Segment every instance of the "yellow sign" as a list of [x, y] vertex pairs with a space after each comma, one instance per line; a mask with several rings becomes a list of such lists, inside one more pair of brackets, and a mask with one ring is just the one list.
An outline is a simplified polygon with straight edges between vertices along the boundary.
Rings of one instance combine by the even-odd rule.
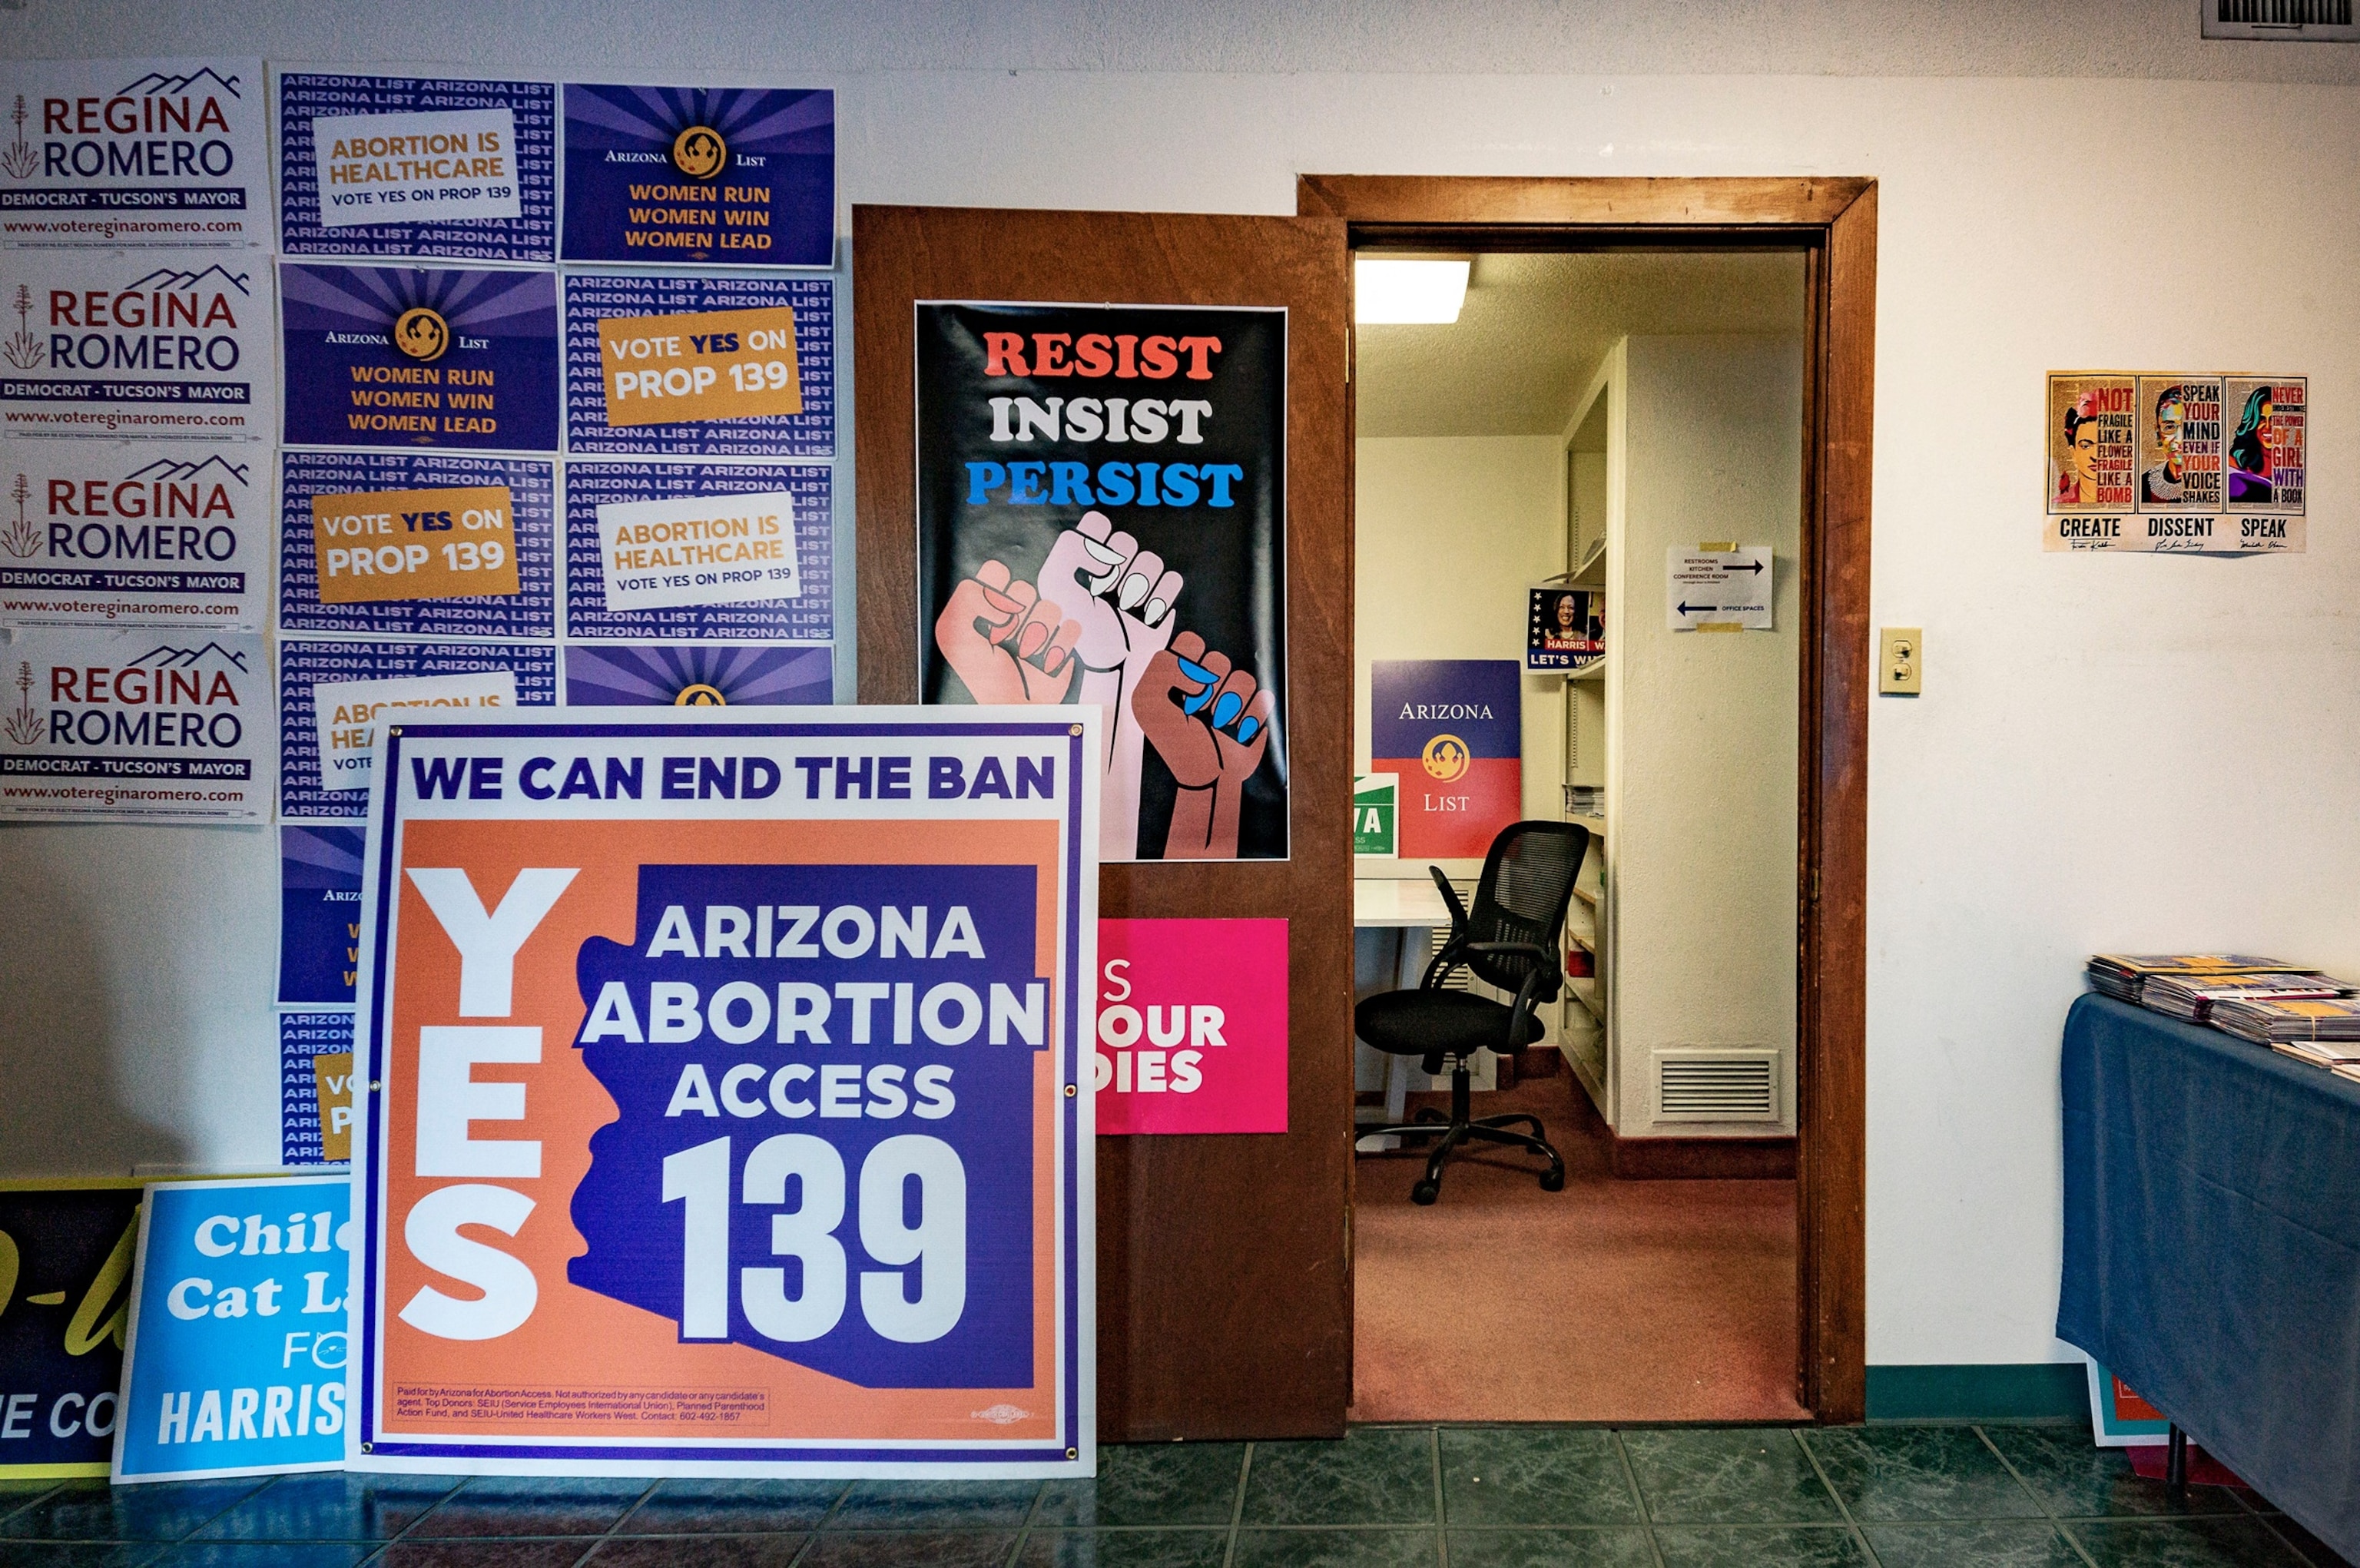
[[350, 1157], [355, 1100], [352, 1090], [353, 1052], [316, 1055], [311, 1058], [322, 1158], [330, 1162], [348, 1161]]
[[607, 317], [597, 322], [608, 426], [617, 427], [800, 414], [802, 402], [792, 309], [784, 306], [676, 315]]
[[312, 529], [319, 597], [324, 604], [514, 596], [520, 592], [510, 489], [506, 485], [438, 489], [368, 492], [317, 496], [312, 502]]

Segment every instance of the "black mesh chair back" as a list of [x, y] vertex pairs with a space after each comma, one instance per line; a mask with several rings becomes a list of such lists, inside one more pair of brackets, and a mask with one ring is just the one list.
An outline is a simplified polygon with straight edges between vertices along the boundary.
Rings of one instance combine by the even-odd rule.
[[[1554, 955], [1558, 949], [1571, 894], [1585, 855], [1590, 834], [1585, 827], [1559, 822], [1529, 821], [1513, 824], [1497, 837], [1489, 850], [1465, 927], [1469, 943], [1528, 943]], [[1477, 978], [1513, 995], [1540, 966], [1530, 957], [1511, 953], [1469, 953], [1464, 961]], [[1556, 970], [1549, 966], [1535, 1000], [1554, 1001], [1559, 991]]]

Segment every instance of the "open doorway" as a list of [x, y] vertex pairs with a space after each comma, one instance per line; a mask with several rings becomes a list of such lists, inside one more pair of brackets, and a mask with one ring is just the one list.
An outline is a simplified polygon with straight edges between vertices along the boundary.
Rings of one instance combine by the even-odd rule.
[[[1479, 250], [1365, 245], [1355, 351], [1356, 765], [1397, 803], [1395, 854], [1356, 858], [1356, 993], [1414, 984], [1449, 932], [1413, 923], [1433, 867], [1471, 905], [1492, 830], [1513, 819], [1574, 823], [1588, 831], [1559, 944], [1567, 979], [1528, 1047], [1473, 1062], [1473, 1114], [1537, 1117], [1565, 1165], [1562, 1190], [1529, 1150], [1470, 1147], [1445, 1163], [1437, 1201], [1424, 1138], [1363, 1137], [1356, 1168], [1354, 1419], [1723, 1422], [1806, 1419], [1799, 1395], [1798, 1205], [1796, 1169], [1804, 491], [1809, 269], [1804, 248]], [[1360, 1119], [1383, 1124], [1448, 1114], [1448, 1081], [1363, 1045], [1355, 1069]], [[1678, 559], [1694, 552], [1743, 560], [1767, 615], [1719, 617], [1679, 586]], [[1441, 302], [1387, 305], [1377, 290], [1400, 274], [1442, 283]], [[1438, 758], [1410, 718], [1448, 714]], [[1508, 757], [1488, 793], [1463, 781]], [[1491, 993], [1463, 970], [1448, 984]]]
[[1345, 1429], [1352, 1372], [1352, 858], [1347, 822], [1353, 773], [1349, 252], [1372, 241], [1483, 251], [1710, 245], [1806, 247], [1808, 300], [1799, 788], [1801, 965], [1797, 1001], [1798, 1399], [1817, 1421], [1857, 1421], [1864, 1410], [1864, 1047], [1867, 623], [1876, 228], [1875, 182], [1830, 177], [1633, 180], [1302, 175], [1296, 216], [880, 207], [853, 208], [860, 700], [906, 703], [918, 697], [913, 324], [918, 300], [1078, 301], [1287, 310], [1287, 688], [1295, 832], [1286, 861], [1106, 863], [1098, 912], [1108, 917], [1284, 916], [1289, 925], [1289, 1131], [1267, 1136], [1101, 1137], [1096, 1146], [1098, 1410], [1102, 1441], [1332, 1436]]

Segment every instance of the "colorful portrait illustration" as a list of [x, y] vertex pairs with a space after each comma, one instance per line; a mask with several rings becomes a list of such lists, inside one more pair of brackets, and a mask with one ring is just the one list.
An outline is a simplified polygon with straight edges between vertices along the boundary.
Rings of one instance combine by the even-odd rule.
[[2182, 444], [2186, 422], [2186, 399], [2184, 387], [2175, 383], [2158, 396], [2153, 408], [2153, 453], [2158, 460], [2142, 473], [2141, 501], [2180, 501], [2185, 479]]
[[2253, 388], [2247, 395], [2230, 444], [2229, 494], [2234, 500], [2250, 503], [2267, 503], [2275, 499], [2273, 478], [2273, 450], [2277, 437], [2271, 424], [2274, 412], [2274, 389], [2266, 385]]
[[2139, 421], [2139, 467], [2138, 507], [2142, 511], [2213, 512], [2222, 505], [2223, 398], [2221, 378], [2212, 376], [2149, 374], [2138, 378], [2136, 405]]
[[2066, 466], [2060, 479], [2058, 499], [2069, 505], [2094, 504], [2098, 499], [2099, 476], [2096, 469], [2100, 448], [2097, 415], [2090, 408], [2095, 394], [2086, 394], [2064, 411], [2063, 435]]
[[2226, 414], [2226, 500], [2231, 510], [2299, 516], [2304, 512], [2307, 498], [2307, 378], [2253, 376], [2226, 378], [2223, 406]]
[[2060, 512], [2132, 510], [2136, 493], [2136, 422], [2134, 378], [2126, 376], [2053, 375], [2049, 379], [2049, 449], [2048, 510]]

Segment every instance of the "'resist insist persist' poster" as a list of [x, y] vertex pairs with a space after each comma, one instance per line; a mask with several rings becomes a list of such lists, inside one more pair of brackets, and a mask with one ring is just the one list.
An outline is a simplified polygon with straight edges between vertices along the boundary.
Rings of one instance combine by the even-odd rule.
[[1101, 859], [1285, 859], [1288, 850], [1284, 613], [1285, 313], [1278, 309], [920, 303], [917, 320], [919, 576], [924, 701], [1094, 706], [1106, 714]]

